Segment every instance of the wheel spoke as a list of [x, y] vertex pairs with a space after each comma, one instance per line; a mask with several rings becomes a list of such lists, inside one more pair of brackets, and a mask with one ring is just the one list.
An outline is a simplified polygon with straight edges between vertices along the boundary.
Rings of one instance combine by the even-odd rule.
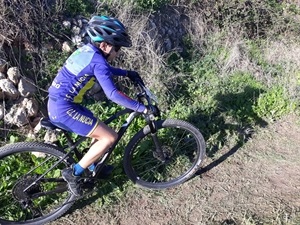
[[[51, 169], [60, 159], [63, 154], [59, 155], [54, 155], [60, 153], [56, 150], [49, 149], [48, 144], [46, 147], [42, 144], [40, 150], [36, 150], [36, 146], [32, 147], [29, 143], [22, 143], [27, 146], [17, 145], [20, 149], [19, 151], [12, 147], [12, 153], [3, 154], [0, 148], [0, 182], [2, 185], [0, 190], [1, 194], [0, 201], [0, 224], [5, 223], [5, 221], [18, 222], [30, 220], [33, 221], [40, 221], [41, 219], [45, 219], [60, 210], [72, 197], [68, 191], [67, 185], [61, 177], [61, 170], [70, 165], [63, 161], [57, 164], [57, 166]], [[4, 148], [8, 153], [7, 148]]]
[[163, 163], [156, 154], [156, 148], [154, 144], [149, 130], [144, 134], [137, 134], [137, 140], [133, 140], [128, 146], [129, 150], [126, 151], [124, 163], [125, 173], [134, 181], [145, 187], [156, 188], [163, 188], [172, 186], [183, 182], [193, 175], [190, 173], [194, 167], [198, 167], [201, 162], [205, 152], [205, 145], [204, 140], [200, 132], [191, 125], [185, 122], [176, 120], [167, 120], [164, 124], [160, 124], [156, 134], [159, 142], [160, 142], [162, 151], [166, 159]]

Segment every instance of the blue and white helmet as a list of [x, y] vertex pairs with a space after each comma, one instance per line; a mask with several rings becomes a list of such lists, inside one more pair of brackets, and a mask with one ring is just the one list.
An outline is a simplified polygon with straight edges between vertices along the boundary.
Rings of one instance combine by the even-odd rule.
[[93, 16], [88, 23], [88, 25], [86, 29], [87, 33], [93, 42], [100, 42], [104, 41], [112, 45], [117, 46], [130, 47], [132, 44], [130, 37], [127, 32], [125, 26], [117, 19], [112, 17], [102, 16]]

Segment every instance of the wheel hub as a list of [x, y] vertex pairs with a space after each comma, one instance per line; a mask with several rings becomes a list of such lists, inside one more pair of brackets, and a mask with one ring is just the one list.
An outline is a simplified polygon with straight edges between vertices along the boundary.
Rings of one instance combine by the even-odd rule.
[[154, 151], [153, 152], [153, 156], [159, 160], [166, 163], [167, 162], [169, 161], [173, 153], [173, 151], [171, 147], [167, 146], [162, 146], [162, 151], [164, 156], [163, 160], [161, 157], [158, 152]]

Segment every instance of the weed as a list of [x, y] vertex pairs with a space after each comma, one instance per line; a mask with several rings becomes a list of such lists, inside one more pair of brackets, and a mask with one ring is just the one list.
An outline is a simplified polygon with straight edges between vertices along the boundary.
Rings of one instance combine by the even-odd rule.
[[87, 16], [94, 12], [94, 7], [95, 7], [92, 1], [76, 0], [66, 0], [65, 2], [64, 0], [65, 7], [64, 7], [66, 15], [73, 16], [80, 14], [81, 15]]
[[262, 94], [258, 99], [256, 103], [253, 107], [255, 112], [260, 116], [268, 119], [269, 120], [273, 121], [282, 117], [282, 116], [287, 114], [295, 110], [296, 106], [296, 104], [295, 103], [290, 101], [290, 100], [286, 94], [284, 89], [280, 86], [274, 86], [265, 93]]
[[143, 11], [152, 11], [156, 10], [165, 5], [165, 4], [170, 2], [170, 0], [137, 0], [133, 2], [135, 3], [134, 4], [137, 9]]

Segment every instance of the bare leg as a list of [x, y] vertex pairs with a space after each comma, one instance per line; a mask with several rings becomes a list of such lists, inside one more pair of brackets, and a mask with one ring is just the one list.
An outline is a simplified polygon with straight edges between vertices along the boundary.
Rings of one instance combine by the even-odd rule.
[[92, 140], [92, 144], [89, 150], [78, 163], [82, 168], [86, 168], [89, 166], [105, 153], [113, 144], [116, 140], [118, 136], [116, 132], [112, 129], [102, 122], [98, 122], [100, 123], [98, 125], [90, 136], [90, 137], [94, 139]]

